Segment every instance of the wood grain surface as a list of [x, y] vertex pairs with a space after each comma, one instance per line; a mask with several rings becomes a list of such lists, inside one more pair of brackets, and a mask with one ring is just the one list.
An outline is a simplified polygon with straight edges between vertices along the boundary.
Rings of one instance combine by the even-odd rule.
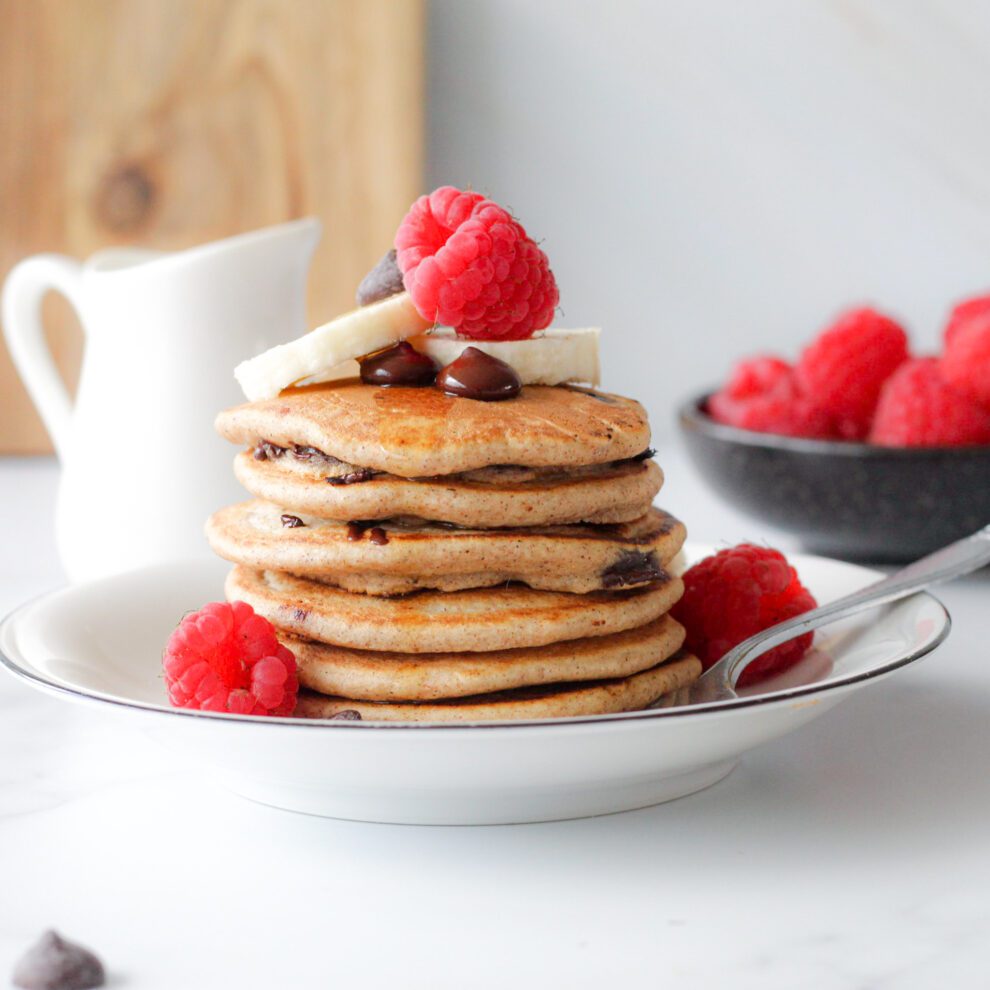
[[[0, 0], [0, 277], [22, 257], [38, 251], [58, 251], [81, 258], [108, 244], [132, 244], [175, 249], [312, 213], [322, 219], [325, 230], [310, 279], [309, 312], [312, 326], [351, 305], [358, 280], [388, 247], [403, 212], [421, 189], [423, 0]], [[50, 449], [45, 433], [0, 342], [0, 452], [34, 452]], [[75, 377], [81, 348], [79, 332], [64, 301], [52, 298], [45, 305], [52, 346], [70, 382]]]

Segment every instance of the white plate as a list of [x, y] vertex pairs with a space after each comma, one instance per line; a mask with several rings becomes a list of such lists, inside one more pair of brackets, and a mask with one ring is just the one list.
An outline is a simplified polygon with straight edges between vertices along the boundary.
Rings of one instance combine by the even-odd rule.
[[[573, 719], [452, 725], [270, 719], [184, 711], [169, 708], [159, 669], [164, 641], [183, 614], [221, 596], [225, 565], [199, 561], [150, 568], [65, 588], [21, 607], [0, 624], [0, 658], [10, 671], [35, 686], [68, 699], [103, 706], [107, 713], [139, 719], [145, 731], [212, 773], [218, 783], [246, 797], [272, 806], [331, 817], [394, 823], [485, 824], [554, 820], [629, 810], [680, 797], [713, 784], [727, 775], [744, 752], [805, 724], [869, 681], [877, 680], [933, 650], [948, 634], [950, 619], [939, 601], [925, 593], [818, 633], [815, 650], [790, 674], [740, 699], [705, 709], [667, 707], [643, 712]], [[822, 558], [795, 555], [793, 563], [821, 603], [876, 580], [875, 571]], [[712, 551], [695, 545], [687, 551], [688, 563]]]

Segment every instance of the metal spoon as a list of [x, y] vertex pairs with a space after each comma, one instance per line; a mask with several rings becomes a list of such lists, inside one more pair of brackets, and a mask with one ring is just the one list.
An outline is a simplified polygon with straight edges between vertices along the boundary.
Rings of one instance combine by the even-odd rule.
[[972, 535], [953, 543], [858, 591], [761, 631], [730, 650], [689, 688], [684, 705], [710, 704], [737, 698], [735, 687], [747, 666], [768, 650], [807, 632], [874, 607], [893, 602], [933, 585], [971, 573], [990, 562], [990, 524]]

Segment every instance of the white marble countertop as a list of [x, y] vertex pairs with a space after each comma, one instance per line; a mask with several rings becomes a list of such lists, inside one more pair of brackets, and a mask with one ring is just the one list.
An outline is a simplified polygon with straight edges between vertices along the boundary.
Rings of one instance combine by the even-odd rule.
[[[943, 590], [956, 624], [949, 642], [927, 661], [857, 695], [801, 731], [749, 755], [728, 779], [706, 792], [664, 806], [615, 816], [556, 824], [466, 829], [367, 825], [310, 818], [256, 806], [214, 788], [121, 721], [34, 692], [0, 675], [0, 982], [22, 950], [50, 925], [97, 950], [109, 965], [113, 986], [153, 989], [301, 987], [640, 987], [879, 988], [985, 987], [990, 956], [990, 635], [987, 573]], [[49, 460], [0, 460], [0, 499], [5, 542], [0, 553], [0, 613], [62, 582], [50, 533], [56, 469]], [[686, 519], [698, 540], [775, 537], [734, 515], [700, 488], [678, 450], [660, 452], [669, 478], [663, 504]]]

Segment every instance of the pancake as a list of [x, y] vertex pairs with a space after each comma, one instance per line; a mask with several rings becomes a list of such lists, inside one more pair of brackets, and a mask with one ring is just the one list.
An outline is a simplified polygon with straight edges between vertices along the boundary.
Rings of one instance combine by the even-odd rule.
[[701, 672], [701, 663], [693, 655], [681, 652], [669, 661], [624, 678], [547, 686], [537, 686], [453, 700], [418, 703], [393, 703], [361, 701], [304, 691], [300, 693], [294, 715], [306, 718], [328, 718], [343, 710], [357, 710], [368, 721], [459, 722], [576, 717], [639, 710], [649, 706], [665, 695], [682, 689], [697, 679]]
[[218, 432], [230, 441], [250, 446], [266, 440], [281, 446], [308, 446], [349, 464], [408, 478], [452, 474], [496, 465], [571, 466], [605, 463], [638, 456], [649, 445], [650, 433], [646, 412], [638, 402], [622, 397], [570, 387], [528, 386], [509, 402], [485, 402], [448, 396], [434, 388], [384, 388], [350, 380], [286, 390], [274, 399], [244, 404], [222, 412], [215, 421]]
[[592, 636], [603, 636], [644, 625], [669, 611], [684, 591], [681, 579], [668, 575], [643, 589], [577, 595], [532, 589], [521, 585], [450, 592], [424, 591], [395, 599], [359, 595], [276, 571], [258, 571], [237, 564], [225, 581], [228, 600], [244, 600], [281, 630], [305, 639], [357, 649], [415, 653], [485, 651], [535, 646]]
[[299, 684], [322, 694], [374, 701], [416, 701], [476, 695], [534, 685], [625, 677], [661, 663], [680, 649], [685, 639], [684, 627], [667, 615], [641, 627], [602, 637], [596, 637], [538, 647], [471, 654], [457, 653], [408, 654], [350, 650], [284, 636], [283, 640], [299, 662]]
[[255, 569], [287, 571], [360, 593], [396, 595], [426, 588], [452, 591], [516, 581], [534, 588], [579, 593], [647, 584], [659, 577], [660, 568], [678, 552], [687, 534], [682, 523], [657, 508], [633, 522], [608, 526], [577, 526], [480, 530], [454, 528], [416, 520], [388, 522], [367, 532], [356, 525], [287, 514], [281, 507], [255, 499], [224, 508], [210, 518], [206, 530], [211, 547], [219, 556]]
[[626, 461], [601, 466], [596, 473], [500, 484], [456, 479], [411, 480], [381, 473], [358, 483], [330, 484], [319, 472], [294, 470], [286, 458], [258, 460], [246, 451], [236, 455], [234, 474], [250, 493], [292, 511], [340, 521], [382, 519], [404, 514], [464, 526], [538, 526], [577, 523], [617, 523], [639, 518], [647, 511], [663, 483], [663, 474], [654, 460]]

